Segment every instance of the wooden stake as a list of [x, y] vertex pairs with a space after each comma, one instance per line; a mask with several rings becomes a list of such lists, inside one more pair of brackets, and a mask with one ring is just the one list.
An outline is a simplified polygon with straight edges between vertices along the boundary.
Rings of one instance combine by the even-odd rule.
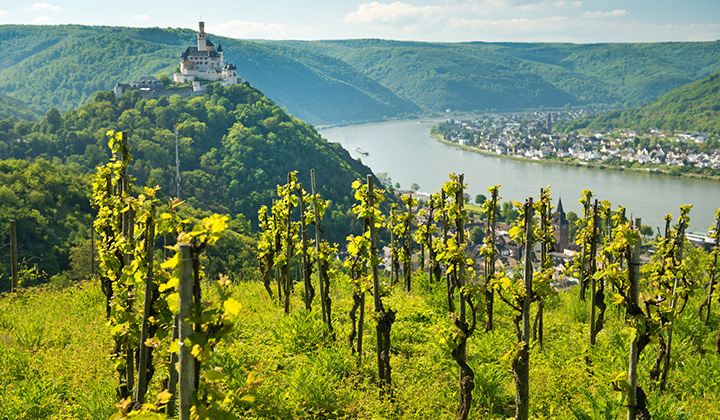
[[320, 218], [318, 213], [315, 178], [315, 172], [312, 168], [310, 172], [311, 178], [311, 186], [313, 198], [313, 205], [315, 228], [315, 244], [317, 257], [317, 264], [318, 282], [320, 294], [322, 317], [329, 330], [332, 331], [331, 323], [328, 315], [328, 311], [326, 307], [327, 302], [326, 301], [325, 288], [323, 283], [322, 270], [322, 262], [320, 258]]
[[[674, 319], [667, 327], [666, 351], [664, 357], [663, 370], [660, 385], [660, 390], [664, 392], [669, 372], [669, 366], [671, 355], [671, 347], [672, 343], [674, 326], [676, 319]], [[680, 220], [678, 230], [676, 233], [676, 253], [673, 257], [678, 265], [682, 263], [683, 255], [683, 248], [685, 237], [685, 229], [686, 225], [685, 220]], [[672, 290], [672, 297], [669, 307], [671, 311], [675, 310], [677, 302], [677, 290], [679, 283], [679, 276], [677, 272], [674, 272], [674, 282]]]
[[194, 391], [195, 361], [191, 353], [191, 348], [185, 345], [185, 340], [191, 336], [193, 332], [191, 325], [188, 321], [193, 303], [193, 268], [192, 245], [188, 243], [182, 243], [178, 245], [181, 255], [179, 288], [179, 402], [179, 420], [190, 420], [190, 410], [192, 403], [191, 397]]
[[591, 279], [591, 310], [590, 333], [590, 344], [591, 348], [595, 344], [597, 331], [596, 330], [596, 297], [597, 287], [594, 275], [597, 267], [596, 262], [597, 241], [599, 220], [598, 209], [598, 200], [595, 198], [593, 209], [593, 214], [592, 221], [593, 225], [592, 230], [592, 234], [590, 246], [590, 258], [588, 271], [588, 275]]
[[154, 276], [153, 263], [155, 232], [154, 216], [155, 212], [155, 205], [152, 204], [149, 216], [147, 220], [146, 237], [145, 237], [147, 269], [145, 281], [143, 314], [140, 341], [138, 369], [138, 383], [135, 390], [135, 403], [141, 405], [144, 403], [147, 386], [147, 380], [146, 380], [149, 349], [145, 343], [148, 338], [149, 318], [152, 307], [153, 281]]
[[[637, 375], [638, 353], [638, 341], [636, 335], [631, 344], [630, 351], [628, 375], [628, 381], [630, 385], [628, 396], [628, 405], [627, 420], [635, 420], [637, 411]], [[638, 240], [631, 252], [631, 259], [629, 271], [630, 296], [635, 307], [639, 307], [639, 285], [641, 240], [638, 234]], [[635, 218], [635, 229], [639, 231], [641, 225], [641, 218]]]

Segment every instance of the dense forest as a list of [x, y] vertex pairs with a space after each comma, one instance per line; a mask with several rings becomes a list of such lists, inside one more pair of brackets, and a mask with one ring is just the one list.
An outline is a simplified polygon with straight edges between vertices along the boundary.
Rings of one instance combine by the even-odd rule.
[[617, 128], [625, 128], [647, 133], [653, 128], [671, 131], [679, 131], [702, 132], [720, 137], [720, 72], [711, 75], [703, 79], [678, 88], [664, 95], [657, 100], [645, 106], [607, 112], [590, 116], [563, 124], [559, 128], [568, 131], [586, 128], [596, 130], [603, 130]]
[[38, 119], [43, 115], [21, 101], [4, 95], [0, 95], [0, 119], [12, 118], [33, 121]]
[[720, 42], [696, 43], [596, 44], [586, 45], [555, 43], [437, 43], [407, 42], [371, 39], [366, 40], [310, 41], [275, 41], [271, 42], [312, 50], [341, 59], [399, 95], [429, 110], [500, 110], [545, 107], [596, 105], [617, 108], [644, 104], [677, 87], [704, 77], [720, 69], [716, 61], [720, 58]]
[[[89, 101], [94, 92], [111, 89], [117, 82], [128, 83], [142, 76], [156, 76], [162, 73], [172, 74], [178, 65], [181, 52], [188, 46], [196, 43], [196, 34], [193, 30], [179, 29], [107, 27], [94, 27], [74, 25], [52, 26], [32, 26], [2, 25], [0, 29], [0, 40], [8, 51], [0, 63], [0, 92], [24, 101], [43, 112], [54, 106], [62, 111], [69, 111]], [[238, 74], [297, 117], [311, 123], [375, 120], [388, 116], [404, 115], [417, 112], [417, 106], [399, 98], [390, 91], [339, 60], [308, 51], [282, 46], [273, 47], [211, 35], [210, 39], [217, 45], [223, 45], [225, 61], [238, 65]], [[297, 60], [296, 56], [304, 59], [307, 64]]]
[[[90, 103], [64, 114], [53, 108], [38, 122], [7, 119], [0, 121], [0, 153], [5, 159], [2, 164], [3, 183], [0, 191], [6, 211], [0, 212], [0, 225], [7, 226], [8, 219], [17, 218], [23, 255], [49, 274], [56, 274], [70, 268], [69, 256], [73, 246], [89, 246], [90, 215], [88, 174], [109, 157], [107, 130], [127, 131], [131, 148], [135, 158], [130, 170], [138, 185], [161, 186], [160, 195], [166, 202], [175, 195], [175, 128], [178, 134], [181, 187], [181, 196], [191, 207], [233, 216], [236, 233], [249, 233], [251, 223], [257, 224], [257, 210], [263, 205], [270, 205], [277, 185], [285, 182], [288, 172], [298, 170], [301, 183], [310, 186], [310, 169], [315, 169], [321, 195], [332, 202], [325, 222], [330, 240], [344, 238], [357, 223], [348, 213], [351, 199], [349, 185], [372, 171], [355, 160], [338, 144], [331, 144], [320, 138], [313, 127], [292, 117], [255, 89], [246, 84], [226, 87], [211, 83], [204, 96], [182, 98], [175, 96], [146, 100], [136, 91], [130, 91], [117, 100], [112, 91], [97, 92]], [[5, 246], [0, 252], [1, 267], [7, 268], [9, 249]], [[8, 233], [4, 228], [0, 233], [0, 243], [8, 243]], [[253, 265], [250, 260], [237, 263]]]
[[[680, 86], [703, 78], [720, 70], [720, 42], [702, 42], [627, 44], [499, 43], [432, 43], [377, 40], [299, 41], [244, 41], [210, 35], [212, 42], [223, 45], [225, 60], [238, 66], [238, 74], [296, 117], [314, 124], [354, 122], [452, 110], [459, 111], [481, 111], [588, 106], [620, 108], [643, 105]], [[181, 52], [195, 42], [195, 31], [187, 29], [104, 27], [71, 25], [55, 26], [1, 25], [0, 38], [7, 51], [0, 61], [0, 93], [18, 99], [43, 112], [53, 107], [65, 112], [88, 102], [95, 91], [111, 89], [117, 82], [128, 83], [139, 77], [174, 72]]]

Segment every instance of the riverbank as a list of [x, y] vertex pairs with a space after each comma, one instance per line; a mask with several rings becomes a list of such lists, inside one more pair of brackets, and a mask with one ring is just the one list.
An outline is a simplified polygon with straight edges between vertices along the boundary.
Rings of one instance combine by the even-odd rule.
[[535, 159], [519, 156], [500, 154], [491, 152], [477, 148], [456, 143], [445, 139], [440, 134], [431, 134], [438, 142], [464, 150], [484, 155], [519, 161], [556, 165], [593, 168], [600, 170], [608, 170], [620, 172], [626, 171], [671, 177], [677, 177], [715, 181], [720, 180], [720, 176], [713, 176], [688, 173], [671, 174], [670, 171], [657, 168], [636, 168], [621, 166], [623, 167], [592, 163], [593, 162], [566, 161], [554, 159]]

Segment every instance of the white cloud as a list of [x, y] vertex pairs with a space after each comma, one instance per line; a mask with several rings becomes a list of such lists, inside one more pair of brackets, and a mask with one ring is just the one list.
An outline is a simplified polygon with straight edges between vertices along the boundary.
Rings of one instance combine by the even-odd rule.
[[469, 19], [454, 18], [449, 20], [449, 26], [455, 28], [484, 29], [494, 29], [520, 31], [535, 31], [541, 29], [547, 29], [552, 28], [557, 29], [559, 24], [569, 22], [568, 17], [559, 16], [554, 17], [538, 19], [516, 18], [499, 20]]
[[343, 20], [349, 23], [373, 24], [384, 23], [416, 23], [425, 20], [435, 20], [444, 13], [445, 9], [439, 6], [415, 6], [410, 4], [399, 2], [395, 2], [388, 4], [375, 1], [359, 5], [357, 11], [349, 13]]
[[34, 11], [46, 12], [47, 11], [58, 12], [63, 10], [61, 7], [49, 4], [50, 3], [35, 3], [28, 9]]
[[476, 0], [474, 1], [461, 1], [463, 10], [470, 10], [475, 13], [487, 15], [494, 13], [503, 14], [514, 11], [528, 12], [537, 11], [547, 11], [553, 9], [570, 9], [582, 7], [583, 2], [578, 0]]
[[288, 32], [288, 26], [281, 24], [267, 24], [256, 22], [233, 20], [226, 22], [215, 25], [208, 26], [207, 31], [216, 34], [236, 38], [277, 38], [286, 36]]
[[618, 17], [623, 16], [628, 14], [627, 10], [621, 9], [617, 9], [612, 11], [606, 12], [597, 11], [593, 12], [585, 12], [582, 17], [589, 18], [599, 18]]
[[7, 16], [11, 14], [12, 13], [6, 10], [1, 10], [0, 8], [0, 18]]
[[553, 6], [559, 8], [577, 8], [582, 6], [582, 2], [580, 1], [570, 1], [560, 0], [562, 1], [557, 1], [550, 4]]
[[48, 23], [53, 21], [50, 17], [42, 15], [37, 17], [33, 20], [37, 23]]
[[150, 15], [144, 14], [138, 14], [131, 16], [131, 19], [139, 21], [147, 21], [151, 19]]

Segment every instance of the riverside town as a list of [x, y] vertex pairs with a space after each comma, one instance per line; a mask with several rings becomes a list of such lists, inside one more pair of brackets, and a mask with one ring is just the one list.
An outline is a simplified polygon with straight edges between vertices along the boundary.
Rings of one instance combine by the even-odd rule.
[[433, 128], [433, 134], [448, 142], [454, 143], [479, 152], [522, 159], [552, 161], [573, 164], [666, 173], [672, 175], [685, 175], [705, 177], [720, 177], [720, 151], [717, 137], [703, 133], [675, 132], [654, 128], [645, 133], [627, 129], [587, 130], [578, 131], [567, 129], [569, 121], [589, 115], [588, 111], [579, 110], [555, 113], [541, 112], [485, 115], [472, 119], [455, 120], [451, 119]]

